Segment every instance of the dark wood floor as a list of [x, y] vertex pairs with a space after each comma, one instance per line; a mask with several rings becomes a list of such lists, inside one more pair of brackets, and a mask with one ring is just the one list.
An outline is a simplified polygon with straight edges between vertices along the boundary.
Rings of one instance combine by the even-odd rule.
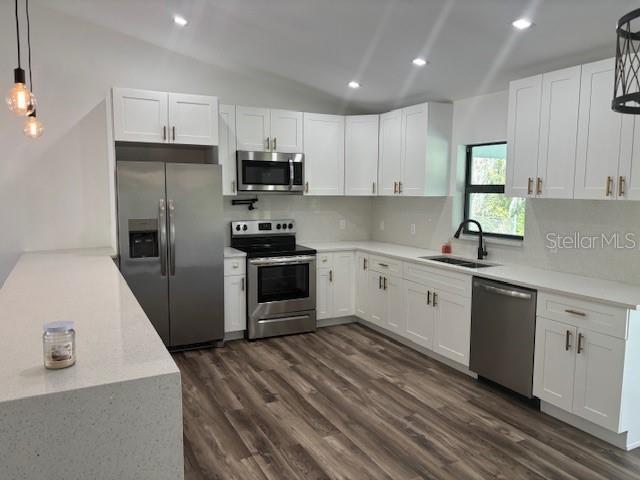
[[186, 479], [309, 479], [332, 478], [355, 479], [479, 479], [490, 478], [513, 479], [640, 479], [640, 450], [626, 453], [545, 415], [493, 389], [357, 324], [320, 329], [317, 333], [278, 338], [251, 343], [240, 341], [228, 343], [224, 348], [181, 353], [174, 356], [182, 372]]

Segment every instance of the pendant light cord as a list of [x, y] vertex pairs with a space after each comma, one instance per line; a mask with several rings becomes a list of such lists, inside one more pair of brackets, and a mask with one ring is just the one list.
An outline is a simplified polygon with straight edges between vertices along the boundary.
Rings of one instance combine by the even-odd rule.
[[26, 0], [26, 9], [27, 31], [27, 35], [28, 57], [29, 79], [29, 88], [32, 93], [33, 91], [32, 75], [31, 60], [31, 51], [30, 32], [30, 28], [29, 5], [29, 0]]
[[18, 64], [18, 68], [21, 68], [21, 61], [20, 40], [19, 24], [18, 9], [18, 0], [15, 0], [15, 12], [16, 30], [17, 42]]

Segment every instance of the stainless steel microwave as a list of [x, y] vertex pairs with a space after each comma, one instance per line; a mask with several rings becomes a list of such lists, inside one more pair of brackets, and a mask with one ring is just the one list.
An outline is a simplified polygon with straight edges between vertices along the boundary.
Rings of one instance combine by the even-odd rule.
[[254, 192], [258, 191], [269, 192], [302, 193], [304, 189], [304, 153], [290, 153], [247, 151], [237, 151], [237, 171], [238, 191]]

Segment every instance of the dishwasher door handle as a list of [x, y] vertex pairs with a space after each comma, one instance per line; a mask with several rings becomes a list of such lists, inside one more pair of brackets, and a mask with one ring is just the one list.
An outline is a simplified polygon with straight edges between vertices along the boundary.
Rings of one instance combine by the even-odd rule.
[[529, 300], [532, 298], [531, 294], [519, 291], [500, 288], [489, 285], [480, 284], [481, 287], [487, 291], [493, 293], [514, 298]]

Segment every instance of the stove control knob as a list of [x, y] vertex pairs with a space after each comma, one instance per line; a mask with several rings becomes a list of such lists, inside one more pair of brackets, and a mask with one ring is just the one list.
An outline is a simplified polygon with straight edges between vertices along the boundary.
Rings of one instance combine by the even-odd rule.
[[289, 223], [288, 227], [289, 229], [293, 229], [293, 223]]
[[281, 228], [281, 224], [277, 224], [276, 227], [279, 231]]
[[287, 224], [282, 224], [282, 228], [285, 229], [287, 229]]
[[247, 231], [248, 228], [246, 224], [242, 226], [242, 230], [245, 231]]
[[236, 225], [235, 229], [236, 231], [240, 231], [241, 228], [240, 225]]

